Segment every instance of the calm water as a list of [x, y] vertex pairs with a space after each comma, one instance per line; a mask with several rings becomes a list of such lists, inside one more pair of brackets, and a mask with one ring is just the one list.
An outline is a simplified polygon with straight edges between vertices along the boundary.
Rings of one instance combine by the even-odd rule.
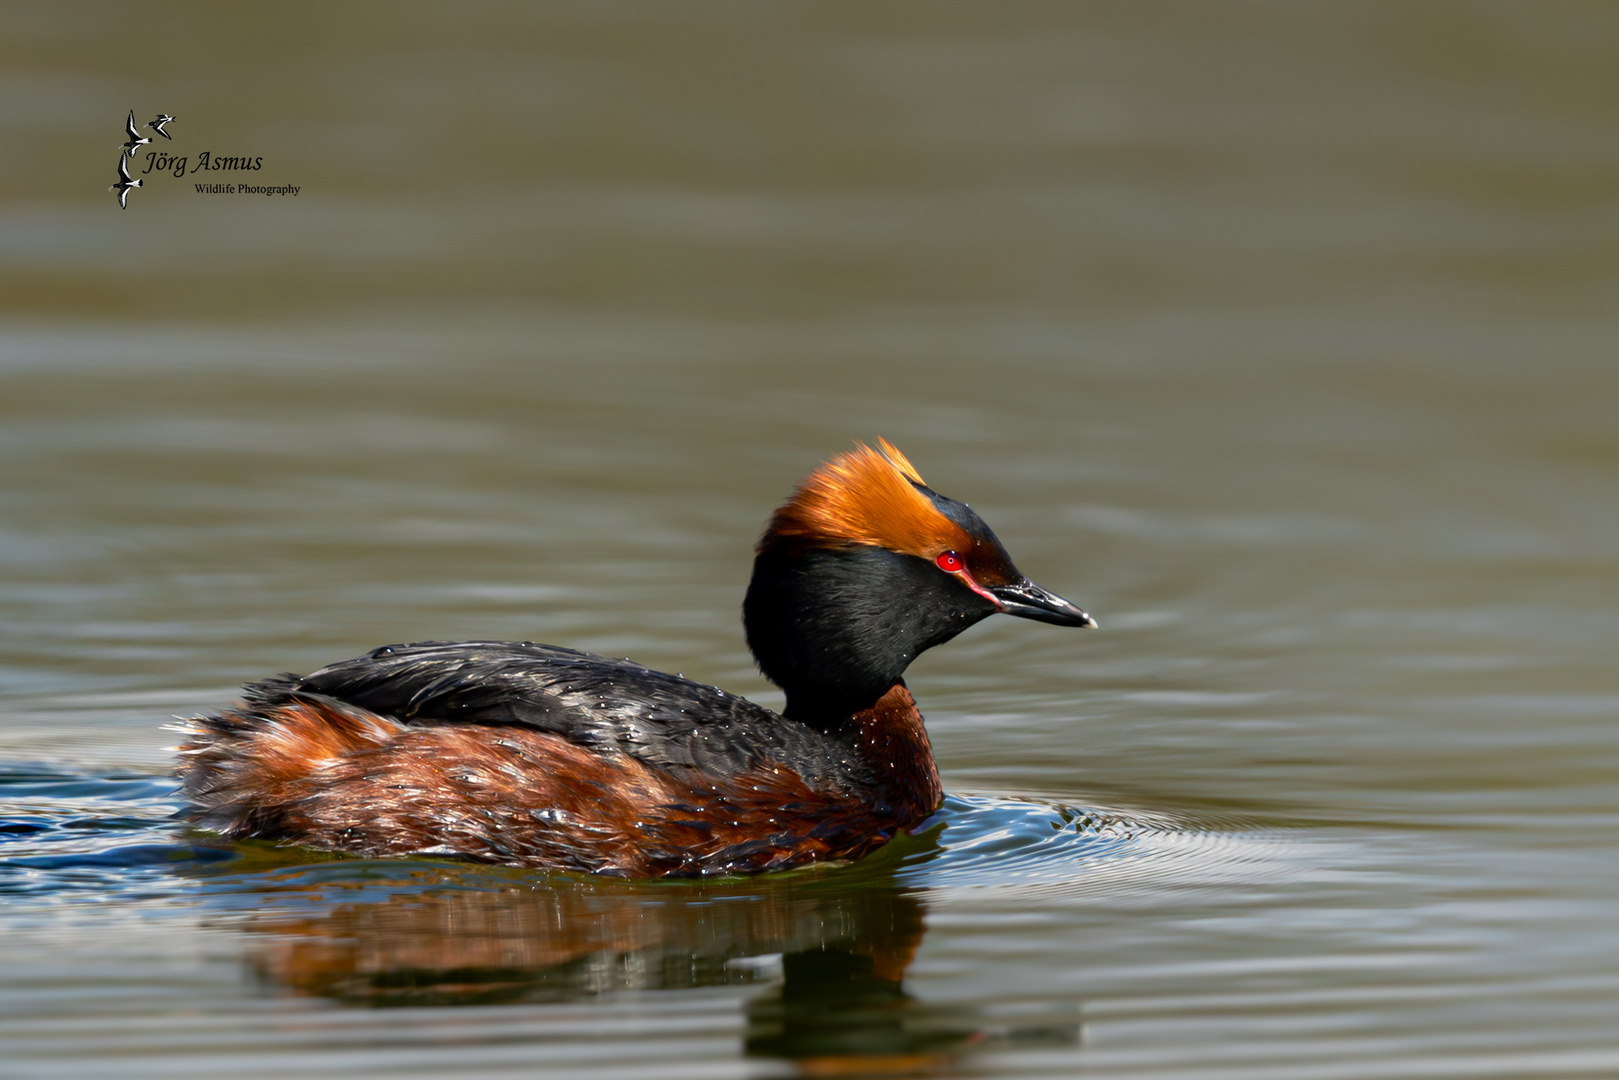
[[[0, 775], [0, 1058], [7, 1076], [766, 1076], [836, 1072], [988, 1077], [1586, 1077], [1619, 1075], [1619, 424], [1619, 10], [1600, 4], [667, 5], [634, 2], [561, 6], [176, 8], [14, 9], [0, 41]], [[512, 637], [625, 655], [779, 704], [749, 663], [737, 618], [753, 540], [772, 506], [821, 458], [881, 434], [899, 444], [938, 489], [979, 509], [1029, 574], [1098, 615], [1099, 633], [992, 619], [912, 667], [951, 799], [929, 829], [858, 866], [738, 882], [627, 884], [431, 862], [369, 862], [225, 843], [176, 823], [167, 720], [228, 702], [241, 682], [416, 638]], [[154, 171], [123, 213], [107, 193], [126, 111], [176, 114], [165, 153], [262, 156], [251, 183], [299, 186], [298, 196], [213, 196]]]

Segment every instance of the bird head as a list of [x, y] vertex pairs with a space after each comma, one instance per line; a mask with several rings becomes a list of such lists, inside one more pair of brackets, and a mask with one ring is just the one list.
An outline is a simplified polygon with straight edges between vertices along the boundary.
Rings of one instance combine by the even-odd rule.
[[899, 681], [906, 667], [920, 652], [946, 641], [990, 615], [1003, 613], [1064, 626], [1096, 626], [1082, 609], [1033, 583], [1019, 571], [990, 527], [968, 506], [933, 491], [899, 450], [881, 439], [877, 449], [862, 445], [827, 462], [808, 477], [773, 515], [759, 543], [743, 613], [748, 643], [763, 673], [788, 693], [788, 715], [816, 723], [836, 723], [873, 703]]

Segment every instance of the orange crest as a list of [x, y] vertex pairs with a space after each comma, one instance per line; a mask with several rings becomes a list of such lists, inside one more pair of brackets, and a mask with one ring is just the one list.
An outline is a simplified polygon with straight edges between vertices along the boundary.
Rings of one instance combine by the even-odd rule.
[[856, 450], [836, 456], [804, 480], [788, 501], [775, 512], [759, 545], [760, 552], [784, 543], [835, 547], [871, 545], [930, 559], [946, 550], [971, 548], [974, 540], [959, 526], [944, 516], [918, 487], [926, 484], [903, 454], [884, 439], [879, 439], [880, 451], [858, 443]]

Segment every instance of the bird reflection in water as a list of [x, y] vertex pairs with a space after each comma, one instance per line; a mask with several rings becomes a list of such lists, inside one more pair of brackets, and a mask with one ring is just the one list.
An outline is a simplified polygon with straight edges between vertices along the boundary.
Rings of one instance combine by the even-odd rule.
[[236, 879], [251, 886], [257, 909], [248, 919], [248, 961], [260, 978], [276, 987], [368, 1007], [561, 1002], [620, 992], [752, 984], [768, 987], [746, 1003], [745, 1051], [749, 1056], [789, 1060], [805, 1075], [927, 1074], [976, 1049], [1074, 1042], [1079, 1034], [1072, 1007], [1034, 1027], [992, 1026], [971, 1007], [928, 1005], [905, 990], [904, 977], [926, 930], [922, 896], [864, 868], [716, 882], [646, 883], [421, 863], [343, 861]]

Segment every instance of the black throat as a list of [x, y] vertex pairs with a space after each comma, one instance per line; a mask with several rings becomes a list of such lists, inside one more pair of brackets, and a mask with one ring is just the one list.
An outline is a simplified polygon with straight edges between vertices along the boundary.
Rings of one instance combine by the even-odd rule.
[[853, 714], [870, 707], [900, 680], [907, 667], [922, 651], [947, 641], [998, 609], [925, 559], [870, 546], [764, 550], [757, 557], [743, 608], [747, 642], [763, 674], [787, 693], [787, 717], [829, 732], [849, 727]]

